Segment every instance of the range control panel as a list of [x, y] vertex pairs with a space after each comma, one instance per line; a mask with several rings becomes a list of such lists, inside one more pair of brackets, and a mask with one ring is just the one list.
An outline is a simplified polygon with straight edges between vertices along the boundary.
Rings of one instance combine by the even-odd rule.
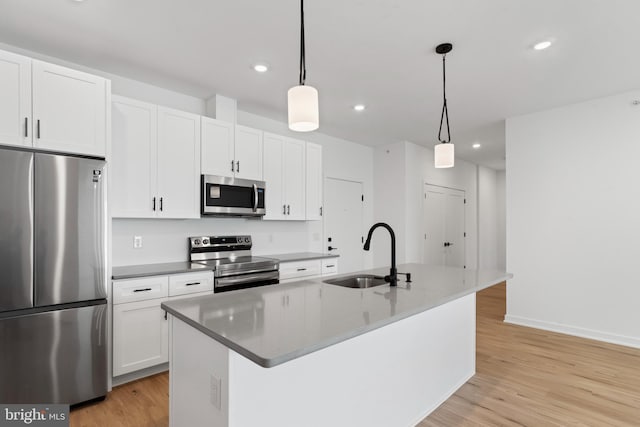
[[251, 236], [204, 236], [190, 237], [189, 240], [191, 250], [196, 249], [207, 249], [207, 251], [213, 252], [233, 250], [240, 250], [251, 249], [252, 243]]

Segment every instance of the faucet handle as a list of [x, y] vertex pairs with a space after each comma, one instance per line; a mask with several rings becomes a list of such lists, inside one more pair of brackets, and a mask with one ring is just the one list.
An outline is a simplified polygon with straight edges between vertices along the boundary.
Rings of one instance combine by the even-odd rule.
[[401, 275], [405, 275], [406, 277], [406, 282], [412, 282], [411, 277], [411, 273], [401, 273], [399, 272], [396, 274]]

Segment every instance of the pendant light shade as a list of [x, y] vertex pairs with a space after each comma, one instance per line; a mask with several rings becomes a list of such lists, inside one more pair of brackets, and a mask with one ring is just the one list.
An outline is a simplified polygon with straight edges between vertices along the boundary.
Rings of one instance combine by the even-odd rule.
[[[444, 43], [436, 46], [436, 53], [442, 55], [443, 75], [443, 104], [438, 135], [439, 144], [434, 147], [434, 164], [435, 168], [450, 168], [454, 166], [455, 152], [454, 145], [451, 140], [446, 92], [446, 54], [450, 52], [453, 47], [451, 43]], [[447, 137], [445, 140], [442, 136], [442, 129], [446, 119], [446, 125]]]
[[454, 167], [454, 143], [439, 143], [434, 148], [434, 163], [435, 168], [449, 168]]
[[291, 88], [288, 92], [288, 117], [289, 129], [300, 132], [308, 132], [318, 129], [319, 125], [318, 91], [313, 87], [305, 85], [306, 75], [306, 59], [305, 42], [304, 19], [304, 0], [300, 0], [300, 15], [301, 19], [300, 32], [300, 56], [299, 79], [299, 85]]
[[288, 89], [288, 116], [289, 128], [294, 131], [303, 132], [312, 131], [318, 129], [319, 125], [318, 91], [313, 87], [305, 85], [299, 85]]

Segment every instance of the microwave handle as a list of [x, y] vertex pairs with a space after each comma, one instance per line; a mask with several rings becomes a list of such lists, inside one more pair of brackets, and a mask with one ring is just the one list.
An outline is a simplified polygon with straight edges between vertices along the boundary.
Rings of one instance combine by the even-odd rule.
[[254, 198], [253, 211], [256, 212], [258, 207], [258, 192], [257, 185], [255, 184], [253, 184], [253, 190]]

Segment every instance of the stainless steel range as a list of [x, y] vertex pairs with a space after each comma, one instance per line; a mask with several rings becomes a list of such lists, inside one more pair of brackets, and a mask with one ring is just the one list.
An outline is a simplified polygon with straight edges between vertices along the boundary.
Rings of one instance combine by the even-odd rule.
[[198, 236], [189, 238], [189, 245], [190, 261], [206, 265], [214, 268], [214, 292], [222, 292], [275, 284], [279, 284], [279, 260], [252, 256], [251, 251], [252, 243], [251, 236], [243, 236]]

